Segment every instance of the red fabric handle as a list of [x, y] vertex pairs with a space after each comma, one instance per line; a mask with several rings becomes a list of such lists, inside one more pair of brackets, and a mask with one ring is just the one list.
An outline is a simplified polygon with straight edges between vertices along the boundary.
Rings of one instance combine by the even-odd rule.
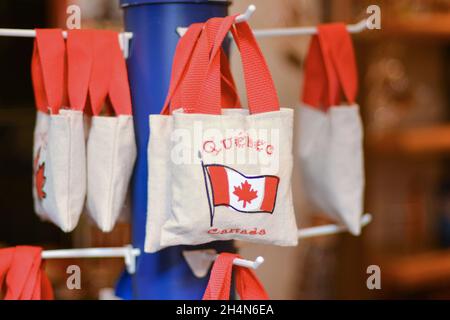
[[110, 100], [115, 111], [117, 115], [132, 115], [132, 108], [130, 88], [128, 79], [128, 75], [126, 63], [124, 56], [119, 44], [118, 37], [118, 33], [115, 33], [116, 37], [116, 40], [114, 44], [110, 49], [110, 53], [113, 57], [113, 72], [111, 80], [109, 94]]
[[241, 104], [237, 90], [235, 82], [230, 69], [230, 65], [229, 60], [223, 49], [221, 49], [221, 91], [222, 95], [221, 96], [222, 102], [221, 104], [223, 108], [241, 108]]
[[92, 47], [93, 42], [92, 33], [90, 30], [69, 30], [67, 40], [68, 81], [68, 95], [71, 109], [81, 111], [83, 111], [85, 106], [87, 97], [91, 72], [93, 58]]
[[358, 79], [355, 55], [351, 37], [346, 28], [345, 24], [339, 23], [331, 24], [319, 26], [319, 36], [323, 44], [325, 42], [330, 43], [331, 59], [340, 85], [340, 89], [344, 95], [345, 99], [351, 104], [355, 102], [358, 88]]
[[93, 58], [91, 75], [89, 85], [89, 91], [92, 113], [96, 116], [100, 114], [106, 102], [108, 97], [112, 107], [116, 115], [129, 115], [132, 113], [131, 100], [126, 65], [118, 41], [118, 32], [102, 30], [91, 30], [93, 42]]
[[193, 52], [188, 66], [178, 89], [175, 94], [173, 103], [171, 105], [171, 111], [178, 108], [183, 107], [184, 110], [192, 110], [198, 96], [204, 76], [206, 75], [206, 71], [209, 59], [209, 55], [214, 42], [214, 38], [222, 22], [222, 18], [211, 18], [204, 25], [201, 33]]
[[209, 19], [205, 24], [202, 24], [202, 29], [191, 54], [190, 58], [187, 62], [188, 64], [184, 67], [184, 71], [178, 87], [175, 92], [172, 100], [170, 104], [170, 110], [171, 114], [175, 110], [182, 107], [186, 110], [192, 109], [192, 104], [195, 100], [199, 90], [204, 71], [209, 59], [208, 42], [208, 33], [213, 32], [220, 24], [220, 18]]
[[323, 57], [318, 37], [314, 36], [311, 41], [305, 64], [303, 92], [303, 96], [302, 100], [307, 104], [319, 108], [323, 107], [326, 108], [332, 105], [336, 95], [332, 90], [336, 91], [337, 85], [337, 80], [330, 64], [330, 60], [327, 56]]
[[[176, 109], [183, 107], [187, 109], [192, 109], [195, 105], [202, 82], [206, 72], [209, 60], [209, 54], [214, 43], [215, 36], [223, 18], [212, 18], [206, 24], [200, 23], [192, 24], [188, 29], [184, 36], [179, 40], [174, 56], [169, 90], [161, 114], [170, 114]], [[237, 92], [235, 83], [231, 73], [228, 60], [222, 48], [221, 51], [222, 58], [221, 71], [222, 87], [221, 94], [223, 105], [231, 108], [240, 107], [240, 101]]]
[[43, 264], [41, 258], [42, 249], [37, 247], [21, 246], [13, 248], [0, 249], [0, 288], [3, 287], [4, 282], [6, 282], [6, 289], [5, 300], [40, 300], [44, 299], [49, 300], [53, 299], [53, 291], [50, 283], [45, 273]]
[[[186, 111], [192, 111], [195, 106], [202, 85], [207, 71], [209, 61], [210, 53], [213, 47], [215, 38], [224, 18], [211, 18], [205, 23], [197, 44], [191, 57], [190, 63], [186, 71], [180, 86], [175, 95], [171, 110], [181, 107]], [[221, 83], [221, 87], [220, 91], [222, 104], [227, 106], [236, 107], [240, 107], [240, 103], [234, 81], [230, 69], [228, 60], [224, 51], [220, 47], [221, 63], [220, 70]]]
[[31, 71], [32, 81], [35, 99], [36, 109], [44, 113], [48, 113], [48, 102], [47, 102], [45, 90], [42, 73], [42, 67], [40, 63], [37, 41], [35, 39], [34, 44], [32, 58], [31, 67]]
[[[35, 46], [36, 54], [39, 58], [39, 64], [35, 63], [32, 63], [32, 68], [33, 82], [36, 90], [41, 90], [42, 86], [43, 85], [38, 83], [42, 80], [46, 98], [45, 99], [52, 114], [57, 114], [63, 103], [65, 83], [65, 45], [61, 29], [36, 29], [36, 38]], [[43, 101], [42, 93], [34, 94], [38, 96], [36, 103], [41, 105]], [[39, 69], [42, 73], [42, 79], [37, 74]]]
[[195, 47], [199, 37], [202, 31], [203, 23], [195, 23], [190, 25], [186, 32], [180, 39], [177, 44], [173, 60], [171, 75], [171, 79], [169, 88], [164, 105], [162, 109], [160, 114], [169, 115], [171, 112], [169, 105], [171, 102], [185, 73], [188, 66]]
[[216, 37], [215, 43], [212, 52], [207, 74], [196, 107], [194, 111], [198, 113], [217, 114], [221, 114], [220, 95], [220, 64], [221, 56], [219, 53], [223, 40], [230, 29], [241, 53], [241, 58], [244, 72], [244, 76], [247, 92], [249, 109], [251, 114], [275, 111], [279, 110], [279, 103], [274, 84], [265, 60], [250, 28], [248, 24], [244, 22], [237, 24], [233, 27], [234, 20], [236, 16], [227, 16], [224, 20], [222, 25]]
[[11, 263], [14, 254], [15, 248], [2, 248], [4, 249], [0, 249], [0, 292], [1, 292], [4, 285], [5, 278], [8, 273]]
[[[203, 300], [229, 300], [230, 294], [231, 283], [233, 264], [234, 259], [241, 257], [237, 254], [226, 253], [222, 253], [218, 255], [213, 266], [208, 284], [203, 297]], [[247, 268], [238, 266], [236, 269], [236, 289], [240, 298], [243, 300], [268, 300], [269, 298], [264, 288], [257, 278], [253, 271]]]
[[318, 34], [312, 38], [305, 64], [305, 72], [303, 94], [302, 100], [306, 103], [317, 108], [322, 108], [326, 109], [333, 105], [339, 105], [341, 102], [341, 92], [347, 102], [351, 104], [355, 102], [358, 84], [357, 73], [354, 51], [351, 38], [344, 24], [338, 24], [332, 24], [322, 25], [318, 27]]

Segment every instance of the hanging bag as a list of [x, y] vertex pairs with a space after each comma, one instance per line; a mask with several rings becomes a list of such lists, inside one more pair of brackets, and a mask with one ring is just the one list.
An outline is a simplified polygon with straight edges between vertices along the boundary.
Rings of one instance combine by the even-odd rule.
[[[217, 257], [212, 268], [209, 281], [202, 300], [230, 300], [231, 278], [232, 280], [233, 263], [234, 259], [241, 257], [237, 254], [225, 253], [221, 253]], [[241, 300], [268, 300], [269, 298], [264, 288], [253, 271], [248, 268], [237, 266], [235, 268], [235, 278], [236, 290]]]
[[[49, 112], [47, 132], [41, 131], [47, 126], [37, 123], [40, 133], [35, 132], [34, 163], [35, 199], [39, 202], [37, 206], [37, 213], [42, 217], [51, 221], [66, 232], [72, 231], [77, 224], [84, 204], [86, 189], [86, 177], [85, 146], [83, 122], [83, 112], [80, 106], [63, 107], [64, 103], [66, 78], [65, 71], [65, 43], [60, 29], [36, 29], [36, 44], [35, 49], [39, 58], [39, 64], [34, 63], [32, 70], [36, 93], [41, 87], [37, 83], [42, 79], [48, 113]], [[36, 70], [42, 69], [41, 76], [36, 74]], [[40, 104], [43, 99], [39, 98], [36, 102]], [[44, 123], [46, 117], [41, 117]], [[41, 96], [37, 92], [35, 96]]]
[[[184, 36], [180, 39], [175, 52], [170, 85], [165, 104], [160, 115], [150, 115], [149, 120], [151, 131], [148, 147], [148, 203], [145, 248], [145, 252], [154, 252], [162, 249], [160, 242], [160, 235], [163, 224], [167, 221], [171, 214], [171, 182], [170, 151], [172, 124], [171, 112], [183, 106], [192, 106], [198, 94], [209, 60], [209, 52], [213, 45], [215, 36], [222, 21], [222, 18], [214, 18], [205, 23], [197, 23], [190, 26]], [[225, 53], [221, 49], [222, 61], [221, 69], [222, 103], [230, 107], [240, 107], [240, 103]]]
[[348, 227], [351, 233], [357, 236], [360, 232], [360, 220], [363, 208], [364, 171], [363, 166], [363, 131], [359, 111], [359, 107], [355, 102], [357, 90], [357, 71], [351, 38], [343, 23], [318, 26], [318, 35], [313, 36], [306, 61], [303, 97], [304, 104], [300, 106], [297, 113], [299, 126], [299, 161], [302, 168], [306, 191], [311, 201], [316, 207]]
[[134, 130], [131, 101], [126, 66], [118, 41], [118, 33], [110, 31], [90, 31], [94, 34], [92, 43], [83, 43], [93, 47], [93, 55], [92, 72], [89, 85], [89, 92], [92, 112], [91, 125], [87, 145], [87, 211], [103, 232], [108, 232], [112, 230], [119, 216], [123, 209], [137, 153]]
[[[164, 224], [161, 235], [161, 246], [183, 245], [194, 245], [219, 240], [229, 240], [233, 239], [295, 247], [297, 243], [297, 230], [293, 208], [291, 186], [293, 109], [280, 109], [274, 85], [269, 71], [251, 30], [246, 22], [240, 23], [233, 28], [234, 17], [226, 17], [217, 35], [208, 68], [195, 108], [191, 109], [184, 108], [173, 113], [172, 143], [170, 161], [172, 176], [172, 214], [169, 220]], [[223, 40], [230, 29], [241, 53], [250, 110], [229, 109], [221, 109], [220, 82], [220, 48]]]
[[42, 200], [47, 196], [44, 190], [45, 178], [44, 172], [45, 170], [45, 157], [47, 149], [47, 139], [50, 117], [48, 108], [49, 106], [46, 95], [38, 46], [38, 41], [43, 42], [41, 46], [45, 48], [50, 47], [44, 42], [51, 42], [51, 36], [49, 37], [41, 36], [41, 32], [37, 32], [36, 38], [34, 42], [31, 69], [32, 80], [35, 98], [36, 110], [36, 119], [34, 131], [33, 152], [33, 164], [32, 189], [34, 204], [34, 211], [42, 220], [48, 220], [47, 215], [42, 205]]

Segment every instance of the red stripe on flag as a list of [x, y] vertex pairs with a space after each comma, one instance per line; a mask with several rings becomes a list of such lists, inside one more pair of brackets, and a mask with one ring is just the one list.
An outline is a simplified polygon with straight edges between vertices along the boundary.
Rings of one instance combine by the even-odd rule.
[[277, 190], [279, 181], [279, 177], [267, 176], [265, 178], [265, 185], [264, 196], [263, 201], [260, 208], [261, 211], [269, 212], [273, 212], [275, 204], [277, 194]]
[[225, 167], [221, 166], [212, 165], [207, 167], [209, 174], [213, 193], [214, 205], [229, 205], [229, 195], [228, 176]]

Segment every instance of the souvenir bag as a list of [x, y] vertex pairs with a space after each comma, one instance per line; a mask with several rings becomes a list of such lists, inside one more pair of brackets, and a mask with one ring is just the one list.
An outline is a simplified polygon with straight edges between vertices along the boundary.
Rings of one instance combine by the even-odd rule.
[[89, 92], [92, 112], [91, 125], [87, 145], [87, 211], [102, 231], [107, 232], [112, 230], [120, 214], [123, 209], [131, 176], [133, 170], [137, 152], [134, 131], [130, 92], [125, 61], [118, 42], [118, 33], [110, 31], [93, 31], [93, 40], [90, 44], [93, 48], [93, 55], [92, 72], [89, 85]]
[[[276, 92], [270, 73], [250, 28], [245, 21], [233, 27], [234, 17], [226, 17], [217, 34], [207, 72], [194, 109], [177, 109], [173, 114], [172, 143], [170, 158], [172, 177], [172, 215], [163, 227], [161, 235], [161, 246], [194, 245], [219, 240], [242, 240], [286, 246], [295, 246], [297, 242], [297, 230], [293, 208], [291, 188], [293, 109], [280, 109]], [[220, 46], [230, 28], [241, 54], [249, 105], [249, 109], [221, 109], [220, 84]]]
[[0, 296], [2, 287], [6, 289], [3, 296], [4, 300], [54, 300], [53, 290], [44, 269], [45, 266], [41, 258], [42, 249], [37, 247], [19, 246], [17, 247], [0, 249]]
[[[42, 217], [51, 221], [66, 232], [72, 231], [77, 224], [84, 204], [86, 188], [85, 146], [83, 126], [83, 112], [81, 106], [71, 105], [64, 108], [65, 86], [66, 79], [65, 68], [65, 45], [61, 29], [36, 29], [36, 46], [39, 64], [33, 64], [32, 72], [36, 90], [43, 87], [49, 113], [47, 134], [42, 133], [40, 141], [35, 137], [34, 173], [35, 177], [35, 195], [39, 202], [37, 213]], [[41, 70], [41, 76], [37, 75], [36, 69]], [[42, 79], [43, 86], [36, 85]], [[43, 101], [40, 97], [37, 101]]]
[[[170, 146], [172, 127], [172, 118], [171, 113], [182, 106], [192, 106], [200, 89], [202, 79], [206, 74], [206, 70], [209, 58], [209, 51], [213, 45], [215, 36], [222, 21], [222, 18], [214, 18], [205, 23], [197, 23], [190, 26], [184, 36], [180, 39], [175, 52], [170, 85], [165, 104], [160, 115], [149, 115], [151, 133], [148, 148], [148, 204], [145, 248], [145, 252], [154, 252], [162, 249], [160, 242], [161, 228], [171, 214], [171, 170], [169, 161], [170, 157]], [[241, 106], [225, 53], [222, 49], [221, 71], [222, 103], [231, 108]]]
[[299, 161], [302, 168], [305, 188], [312, 202], [316, 207], [347, 226], [352, 234], [356, 235], [360, 233], [360, 220], [363, 209], [364, 170], [363, 165], [363, 131], [359, 111], [359, 107], [355, 102], [357, 90], [357, 72], [352, 42], [344, 24], [331, 24], [318, 27], [318, 34], [312, 38], [306, 62], [303, 96], [304, 105], [300, 106], [297, 115], [299, 119]]
[[[241, 257], [237, 254], [225, 253], [220, 253], [217, 257], [212, 268], [209, 281], [202, 300], [229, 300], [230, 298], [231, 283], [234, 259]], [[268, 300], [269, 298], [264, 288], [253, 271], [248, 268], [237, 266], [235, 268], [235, 284], [236, 290], [241, 300]]]
[[[50, 50], [50, 52], [45, 51], [44, 54], [51, 54], [51, 49], [57, 49], [56, 47], [52, 48], [45, 42], [52, 42], [52, 36], [58, 36], [57, 31], [44, 32], [37, 32], [36, 38], [34, 44], [31, 67], [31, 72], [37, 112], [34, 132], [33, 153], [33, 162], [32, 189], [34, 204], [34, 209], [37, 215], [46, 221], [47, 217], [42, 205], [42, 201], [46, 195], [43, 189], [45, 182], [44, 169], [45, 171], [45, 156], [47, 148], [47, 138], [50, 118], [45, 90], [43, 80], [42, 69], [38, 46], [38, 41], [42, 43], [42, 47]], [[63, 55], [62, 51], [60, 54]]]

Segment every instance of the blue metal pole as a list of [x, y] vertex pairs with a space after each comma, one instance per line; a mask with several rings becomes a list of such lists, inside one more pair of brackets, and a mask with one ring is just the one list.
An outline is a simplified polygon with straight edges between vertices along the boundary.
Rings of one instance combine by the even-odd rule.
[[[147, 146], [149, 134], [148, 115], [160, 113], [169, 85], [172, 60], [176, 45], [179, 38], [176, 32], [177, 26], [187, 26], [192, 23], [206, 21], [209, 17], [226, 16], [229, 2], [225, 1], [192, 0], [188, 1], [172, 0], [120, 0], [121, 5], [124, 10], [125, 30], [133, 33], [128, 61], [129, 78], [133, 102], [133, 110], [138, 153], [132, 184], [132, 222], [133, 246], [141, 248], [143, 253], [145, 234], [147, 203]], [[125, 273], [120, 279], [116, 289], [116, 294], [125, 299], [200, 299], [206, 287], [208, 278], [200, 279], [195, 278], [182, 256], [182, 247], [171, 247], [154, 254], [143, 254], [138, 258], [136, 275], [131, 276]], [[219, 251], [233, 251], [233, 245], [230, 241], [206, 245], [215, 248]]]

